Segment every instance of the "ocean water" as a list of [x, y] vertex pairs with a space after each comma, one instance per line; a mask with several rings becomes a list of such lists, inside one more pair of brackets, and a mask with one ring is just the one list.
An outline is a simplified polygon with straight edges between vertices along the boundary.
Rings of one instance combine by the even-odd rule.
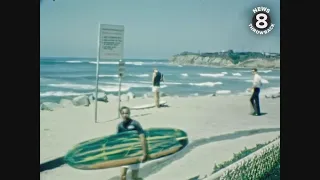
[[[252, 75], [250, 69], [228, 68], [205, 67], [172, 65], [166, 60], [154, 60], [126, 59], [125, 74], [122, 83], [122, 93], [132, 92], [137, 96], [142, 96], [146, 93], [151, 92], [151, 75], [154, 67], [164, 74], [165, 81], [161, 86], [161, 91], [169, 95], [187, 96], [192, 95], [206, 95], [216, 92], [219, 94], [246, 94], [246, 89], [252, 85]], [[96, 58], [40, 58], [40, 101], [59, 102], [61, 98], [70, 99], [78, 95], [91, 93], [95, 91], [96, 73]], [[99, 89], [108, 93], [117, 95], [119, 78], [117, 78], [118, 68], [118, 61], [104, 61], [100, 63]], [[280, 91], [280, 70], [268, 69], [264, 69], [258, 71], [263, 79], [263, 87], [260, 94], [266, 94]]]

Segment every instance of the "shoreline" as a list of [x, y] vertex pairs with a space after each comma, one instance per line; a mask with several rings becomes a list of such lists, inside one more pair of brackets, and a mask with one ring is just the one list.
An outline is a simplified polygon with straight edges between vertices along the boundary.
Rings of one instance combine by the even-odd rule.
[[[203, 94], [195, 93], [194, 93], [186, 95], [174, 95], [168, 94], [164, 92], [160, 92], [160, 98], [167, 97], [181, 98], [200, 97], [205, 97], [226, 96], [249, 96], [252, 94], [246, 91], [240, 92], [235, 92], [235, 93], [230, 90], [217, 90], [210, 93]], [[71, 100], [77, 97], [81, 96], [85, 96], [92, 97], [95, 93], [94, 92], [90, 93], [84, 93], [80, 95], [74, 96], [65, 96], [55, 97], [56, 101], [42, 101], [40, 96], [40, 105], [43, 103], [47, 102], [52, 103], [58, 103], [58, 104], [63, 100]], [[124, 91], [126, 92], [121, 92], [121, 98], [122, 100], [127, 98], [128, 94], [133, 94], [133, 99], [142, 99], [153, 98], [153, 93], [151, 92], [144, 93], [143, 95], [137, 95], [130, 91]], [[263, 91], [259, 94], [263, 97], [273, 95], [271, 94], [276, 94], [281, 91], [280, 90], [280, 87], [270, 87], [266, 89], [263, 89], [268, 91]], [[112, 101], [118, 100], [118, 93], [112, 93], [101, 91], [98, 92], [100, 93], [104, 93], [107, 97], [107, 98], [111, 96]], [[279, 90], [271, 90], [272, 88], [277, 89], [279, 89]]]

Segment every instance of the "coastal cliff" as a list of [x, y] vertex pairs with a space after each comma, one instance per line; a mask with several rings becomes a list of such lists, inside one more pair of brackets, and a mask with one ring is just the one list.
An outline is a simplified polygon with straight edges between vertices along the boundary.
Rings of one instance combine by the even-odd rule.
[[185, 65], [199, 65], [210, 66], [231, 67], [264, 68], [280, 68], [280, 53], [271, 53], [249, 52], [234, 52], [231, 50], [225, 52], [205, 53], [200, 53], [184, 52], [177, 55], [172, 56], [169, 60], [172, 64]]

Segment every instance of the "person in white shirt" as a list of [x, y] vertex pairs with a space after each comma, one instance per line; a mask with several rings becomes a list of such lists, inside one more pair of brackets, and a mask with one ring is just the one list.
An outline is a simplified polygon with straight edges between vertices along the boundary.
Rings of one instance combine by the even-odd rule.
[[261, 77], [258, 73], [256, 68], [254, 68], [252, 69], [253, 79], [253, 85], [250, 89], [252, 93], [252, 95], [250, 99], [251, 104], [254, 110], [254, 111], [253, 115], [258, 116], [262, 115], [261, 114], [260, 110], [259, 97], [260, 89], [262, 85], [261, 78]]

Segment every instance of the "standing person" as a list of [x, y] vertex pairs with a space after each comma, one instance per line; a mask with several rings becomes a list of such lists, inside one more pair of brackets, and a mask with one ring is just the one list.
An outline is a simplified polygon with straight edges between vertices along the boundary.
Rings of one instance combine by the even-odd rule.
[[152, 79], [152, 83], [153, 85], [152, 90], [154, 93], [155, 103], [156, 107], [160, 108], [158, 107], [160, 107], [159, 101], [160, 103], [160, 82], [164, 82], [163, 75], [164, 74], [162, 74], [156, 69], [154, 69]]
[[[119, 123], [117, 129], [117, 133], [119, 133], [129, 131], [137, 131], [139, 135], [141, 142], [143, 154], [141, 158], [140, 157], [140, 162], [143, 162], [147, 160], [147, 148], [145, 136], [144, 131], [142, 127], [139, 122], [130, 118], [130, 109], [127, 107], [124, 106], [119, 109], [123, 121]], [[128, 169], [130, 168], [132, 172], [132, 180], [141, 180], [143, 179], [138, 177], [140, 165], [140, 163], [136, 163], [138, 164], [133, 164], [126, 166], [122, 166], [120, 173], [120, 176], [121, 180], [126, 180], [127, 172]]]
[[251, 104], [254, 110], [254, 111], [253, 115], [258, 116], [262, 115], [261, 114], [260, 110], [259, 97], [260, 89], [262, 85], [261, 78], [262, 77], [258, 74], [258, 70], [255, 68], [252, 69], [253, 79], [253, 85], [250, 89], [252, 93], [252, 95], [250, 99]]

